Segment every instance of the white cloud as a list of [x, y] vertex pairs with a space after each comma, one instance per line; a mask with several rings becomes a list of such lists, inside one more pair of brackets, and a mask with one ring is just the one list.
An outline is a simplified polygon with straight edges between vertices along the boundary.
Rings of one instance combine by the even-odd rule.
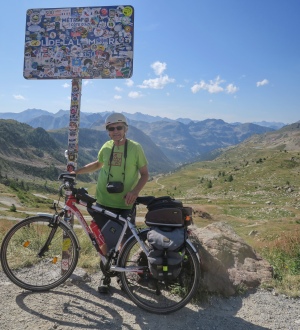
[[202, 80], [198, 83], [194, 84], [191, 88], [192, 93], [196, 93], [200, 91], [201, 90], [205, 90], [209, 92], [210, 94], [214, 94], [224, 92], [232, 94], [237, 92], [238, 88], [232, 84], [227, 85], [227, 87], [220, 86], [226, 82], [219, 77], [221, 76], [217, 76], [214, 80], [210, 80], [208, 83], [203, 80]]
[[133, 80], [130, 79], [126, 79], [125, 81], [125, 85], [128, 87], [132, 87], [134, 84]]
[[229, 84], [226, 88], [226, 92], [229, 94], [233, 94], [237, 92], [238, 90], [238, 88], [232, 84]]
[[26, 98], [21, 95], [13, 95], [14, 99], [19, 100], [26, 100], [24, 99]]
[[142, 94], [139, 92], [135, 92], [133, 91], [129, 93], [128, 96], [129, 97], [134, 99], [142, 97]]
[[116, 85], [115, 89], [117, 92], [121, 92], [123, 89], [117, 86]]
[[142, 88], [159, 89], [163, 89], [167, 84], [175, 82], [175, 79], [167, 77], [169, 76], [168, 75], [162, 76], [154, 79], [144, 80], [141, 86], [140, 84], [138, 87]]
[[224, 88], [219, 85], [226, 81], [222, 80], [221, 79], [219, 76], [214, 80], [215, 81], [211, 80], [210, 79], [209, 83], [206, 83], [203, 79], [199, 84], [195, 84], [195, 85], [191, 87], [192, 92], [195, 93], [196, 93], [201, 90], [207, 90], [210, 94], [222, 92], [224, 91]]
[[65, 83], [61, 86], [64, 88], [69, 88], [70, 86], [70, 84], [66, 83]]
[[263, 79], [263, 80], [256, 83], [257, 88], [258, 87], [263, 86], [269, 84], [269, 81], [267, 79]]
[[166, 69], [167, 65], [166, 63], [162, 63], [162, 62], [157, 61], [152, 64], [151, 63], [151, 67], [154, 71], [156, 75], [161, 75]]
[[122, 98], [123, 97], [119, 95], [115, 95], [114, 98], [114, 99], [118, 100]]

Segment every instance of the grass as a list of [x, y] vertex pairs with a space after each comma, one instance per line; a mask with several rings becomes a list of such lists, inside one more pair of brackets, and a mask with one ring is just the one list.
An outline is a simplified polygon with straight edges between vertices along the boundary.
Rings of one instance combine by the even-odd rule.
[[278, 292], [286, 294], [291, 297], [299, 297], [300, 287], [300, 228], [293, 232], [283, 233], [269, 240], [260, 250], [263, 256], [272, 264], [274, 271], [274, 276], [273, 285]]

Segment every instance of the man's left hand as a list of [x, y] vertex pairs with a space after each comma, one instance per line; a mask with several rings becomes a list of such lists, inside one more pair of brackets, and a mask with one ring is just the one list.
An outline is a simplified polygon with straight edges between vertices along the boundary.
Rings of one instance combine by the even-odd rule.
[[131, 191], [129, 192], [124, 196], [125, 200], [125, 202], [128, 206], [129, 205], [133, 204], [136, 200], [136, 199], [138, 196], [138, 194], [134, 193], [136, 192]]

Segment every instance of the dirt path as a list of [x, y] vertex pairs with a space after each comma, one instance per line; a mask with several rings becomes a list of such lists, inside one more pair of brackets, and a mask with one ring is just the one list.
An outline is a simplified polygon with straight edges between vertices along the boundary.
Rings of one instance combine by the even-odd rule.
[[145, 330], [170, 329], [213, 330], [211, 329], [238, 330], [289, 329], [295, 330], [300, 328], [299, 300], [289, 299], [283, 296], [275, 296], [271, 292], [261, 291], [242, 297], [233, 297], [229, 299], [213, 298], [208, 303], [196, 306], [190, 304], [176, 313], [168, 315], [155, 315], [142, 310], [134, 305], [120, 289], [114, 281], [109, 295], [100, 296], [96, 289], [99, 282], [100, 274], [93, 275], [90, 282], [77, 281], [59, 287], [49, 292], [39, 293], [32, 293], [21, 289], [10, 283], [4, 274], [0, 271], [0, 319], [1, 329], [24, 330], [24, 329], [37, 330], [96, 329], [104, 330], [109, 329]]

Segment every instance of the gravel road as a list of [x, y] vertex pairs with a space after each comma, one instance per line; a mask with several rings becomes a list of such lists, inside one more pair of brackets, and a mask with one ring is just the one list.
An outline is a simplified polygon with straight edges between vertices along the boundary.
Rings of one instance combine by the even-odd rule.
[[203, 330], [224, 329], [228, 330], [295, 329], [300, 329], [300, 299], [291, 299], [281, 295], [277, 296], [267, 291], [259, 290], [254, 293], [250, 293], [242, 297], [232, 297], [228, 299], [212, 297], [207, 303], [195, 306], [190, 304], [179, 311], [172, 314], [159, 316], [142, 310], [134, 305], [115, 282], [109, 294], [100, 296], [97, 291], [97, 286], [99, 282], [100, 274], [93, 275], [90, 281], [86, 282], [74, 280], [51, 291], [43, 293], [34, 293], [23, 290], [11, 283], [3, 272], [0, 272], [0, 321], [1, 329], [20, 330], [28, 329], [33, 330], [40, 329], [44, 330], [87, 329], [126, 329], [130, 330], [137, 329], [180, 329]]

